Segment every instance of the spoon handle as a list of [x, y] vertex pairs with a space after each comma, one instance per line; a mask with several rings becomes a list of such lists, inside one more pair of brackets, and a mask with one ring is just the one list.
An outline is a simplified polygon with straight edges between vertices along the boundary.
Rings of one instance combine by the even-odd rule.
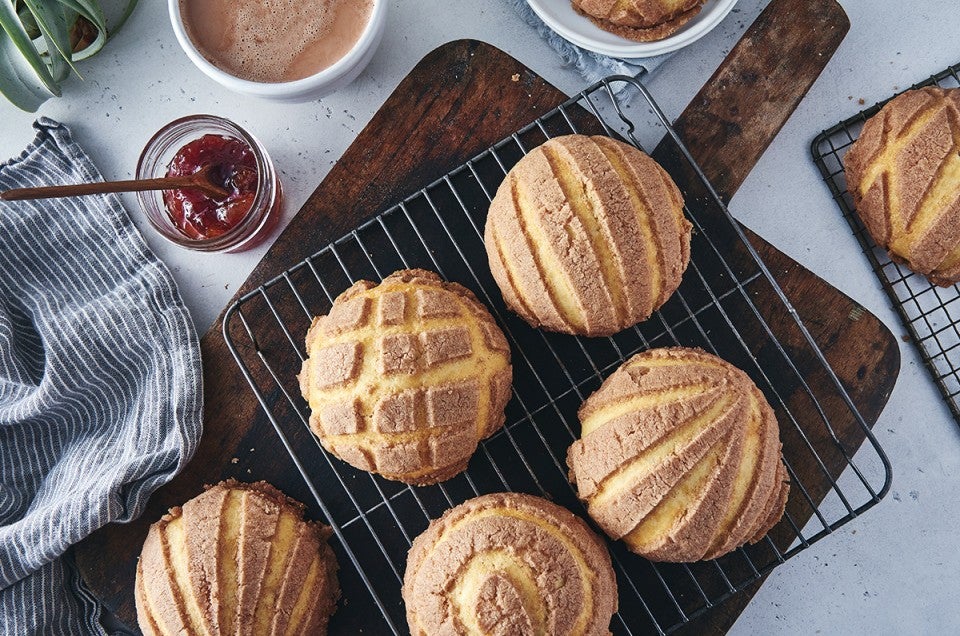
[[196, 178], [192, 175], [187, 176], [102, 182], [36, 187], [18, 188], [0, 192], [0, 199], [8, 201], [55, 198], [90, 195], [94, 194], [174, 189], [185, 187], [197, 187]]

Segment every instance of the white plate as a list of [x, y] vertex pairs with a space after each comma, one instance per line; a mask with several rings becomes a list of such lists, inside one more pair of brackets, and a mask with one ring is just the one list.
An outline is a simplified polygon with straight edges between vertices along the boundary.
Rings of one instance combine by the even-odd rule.
[[646, 58], [672, 52], [690, 44], [705, 35], [722, 21], [732, 9], [738, 0], [707, 0], [699, 14], [671, 36], [659, 41], [642, 43], [629, 40], [605, 31], [574, 10], [569, 0], [527, 0], [529, 5], [542, 20], [561, 36], [577, 46], [605, 55], [618, 58]]

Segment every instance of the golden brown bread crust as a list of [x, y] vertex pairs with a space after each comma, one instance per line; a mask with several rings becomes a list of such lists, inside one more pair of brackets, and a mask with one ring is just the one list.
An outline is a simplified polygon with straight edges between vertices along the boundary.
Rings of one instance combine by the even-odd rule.
[[575, 10], [589, 19], [600, 28], [624, 38], [639, 42], [649, 42], [662, 40], [676, 32], [700, 13], [705, 0], [676, 0], [670, 3], [658, 0], [628, 0], [624, 2], [615, 2], [611, 0], [573, 0], [572, 5]]
[[509, 344], [487, 310], [468, 289], [425, 270], [402, 270], [387, 277], [379, 286], [365, 280], [356, 283], [337, 298], [328, 314], [315, 319], [306, 337], [307, 358], [299, 376], [302, 394], [311, 407], [310, 427], [327, 450], [353, 466], [411, 484], [424, 485], [443, 481], [463, 471], [479, 442], [496, 432], [504, 423], [504, 409], [511, 395], [512, 377]]
[[846, 180], [859, 216], [877, 244], [887, 249], [893, 259], [904, 263], [937, 285], [948, 286], [960, 281], [960, 89], [944, 89], [928, 87], [905, 92], [891, 101], [877, 114], [867, 121], [859, 137], [844, 158]]
[[248, 484], [229, 480], [215, 486], [167, 514], [151, 526], [137, 566], [135, 596], [139, 625], [145, 636], [180, 633], [201, 636], [268, 636], [325, 634], [339, 594], [336, 575], [337, 561], [327, 542], [330, 528], [303, 520], [303, 506], [265, 482]]
[[406, 606], [409, 629], [414, 636], [441, 634], [495, 634], [499, 636], [551, 635], [609, 635], [609, 623], [617, 608], [616, 582], [607, 548], [583, 521], [565, 509], [543, 499], [524, 494], [500, 493], [474, 498], [446, 512], [414, 541], [409, 553], [402, 592]]
[[689, 260], [691, 225], [684, 217], [682, 195], [668, 174], [642, 151], [610, 138], [571, 135], [554, 138], [529, 152], [508, 174], [492, 201], [486, 222], [484, 240], [491, 270], [508, 306], [533, 326], [564, 333], [594, 336], [611, 335], [648, 318], [676, 289]]
[[569, 447], [567, 461], [572, 479], [591, 516], [611, 538], [624, 541], [629, 549], [651, 560], [681, 562], [716, 558], [746, 543], [759, 541], [782, 516], [789, 488], [775, 415], [762, 394], [745, 373], [721, 359], [697, 349], [671, 348], [649, 350], [631, 358], [604, 382], [581, 406], [582, 438]]

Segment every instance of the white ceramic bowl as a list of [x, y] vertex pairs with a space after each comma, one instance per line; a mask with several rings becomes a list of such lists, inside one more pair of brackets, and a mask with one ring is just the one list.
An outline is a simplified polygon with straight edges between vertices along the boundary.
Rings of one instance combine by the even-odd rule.
[[582, 48], [616, 58], [647, 58], [675, 51], [701, 38], [720, 23], [733, 8], [738, 0], [707, 0], [699, 14], [675, 33], [665, 39], [653, 42], [635, 42], [605, 31], [574, 10], [569, 0], [528, 0], [528, 4], [543, 21], [565, 39]]
[[388, 0], [373, 0], [373, 8], [369, 22], [355, 45], [345, 56], [329, 67], [314, 75], [294, 81], [274, 83], [252, 81], [239, 78], [226, 72], [213, 64], [199, 52], [187, 34], [182, 19], [179, 0], [168, 0], [169, 13], [177, 40], [189, 58], [204, 74], [225, 87], [238, 93], [281, 102], [301, 102], [323, 97], [349, 84], [361, 73], [373, 56], [382, 38]]

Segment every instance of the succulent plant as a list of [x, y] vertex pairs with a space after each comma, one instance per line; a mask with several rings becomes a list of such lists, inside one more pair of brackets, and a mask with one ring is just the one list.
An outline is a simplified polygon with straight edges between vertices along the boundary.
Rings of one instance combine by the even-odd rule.
[[60, 84], [73, 72], [79, 74], [74, 63], [92, 56], [101, 50], [109, 37], [119, 29], [133, 10], [139, 0], [117, 0], [114, 13], [119, 17], [109, 25], [101, 0], [0, 0], [0, 93], [16, 106], [27, 111], [35, 111], [47, 99], [61, 94]]

